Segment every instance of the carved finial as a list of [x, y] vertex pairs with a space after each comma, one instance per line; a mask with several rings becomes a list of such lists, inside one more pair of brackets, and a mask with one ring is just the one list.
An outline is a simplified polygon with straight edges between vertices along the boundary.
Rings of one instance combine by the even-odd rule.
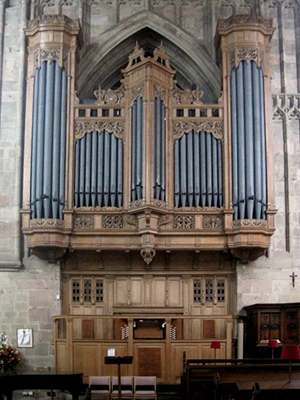
[[137, 40], [133, 51], [129, 56], [129, 61], [127, 67], [124, 69], [126, 70], [131, 67], [145, 60], [145, 56], [144, 49], [139, 46], [139, 45]]

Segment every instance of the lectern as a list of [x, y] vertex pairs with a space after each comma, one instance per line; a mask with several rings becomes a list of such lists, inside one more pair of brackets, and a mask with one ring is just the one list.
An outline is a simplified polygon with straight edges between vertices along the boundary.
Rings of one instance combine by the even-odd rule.
[[120, 400], [122, 399], [121, 392], [121, 364], [132, 364], [133, 360], [133, 357], [131, 356], [118, 357], [112, 356], [106, 356], [105, 359], [105, 364], [114, 364], [118, 365], [118, 400]]

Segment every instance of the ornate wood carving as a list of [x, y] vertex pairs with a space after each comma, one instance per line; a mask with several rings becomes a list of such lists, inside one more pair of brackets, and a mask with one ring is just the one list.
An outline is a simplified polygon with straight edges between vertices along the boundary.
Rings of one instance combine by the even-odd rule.
[[123, 82], [122, 82], [121, 86], [118, 89], [114, 90], [111, 89], [105, 90], [100, 87], [95, 91], [94, 90], [94, 94], [97, 100], [94, 105], [113, 105], [124, 104], [126, 100], [126, 93]]
[[102, 217], [102, 228], [105, 229], [122, 229], [123, 227], [123, 216], [119, 215], [107, 215]]
[[95, 219], [94, 215], [78, 215], [73, 217], [73, 225], [74, 229], [93, 229], [94, 227]]
[[135, 86], [131, 89], [131, 103], [139, 97], [143, 97], [144, 95], [144, 84], [140, 84]]
[[196, 89], [192, 90], [183, 90], [179, 88], [176, 84], [175, 80], [174, 87], [172, 93], [172, 100], [174, 104], [186, 104], [199, 105], [203, 104], [201, 100], [202, 96], [203, 98], [204, 91], [199, 89], [198, 86]]
[[188, 133], [192, 130], [198, 131], [204, 131], [210, 133], [217, 139], [223, 139], [223, 123], [221, 122], [209, 121], [205, 122], [197, 121], [173, 121], [173, 140], [180, 139], [184, 133]]
[[64, 220], [54, 219], [33, 219], [31, 220], [30, 221], [30, 227], [37, 227], [35, 228], [42, 227], [50, 227], [48, 228], [55, 227], [64, 227], [65, 223]]
[[166, 102], [166, 89], [160, 85], [156, 84], [154, 84], [154, 96], [160, 99], [164, 102]]
[[140, 252], [141, 255], [145, 263], [148, 265], [151, 263], [156, 254], [156, 252], [154, 248], [150, 247], [144, 247]]
[[173, 223], [173, 228], [176, 229], [195, 229], [195, 216], [193, 215], [177, 215], [179, 216], [174, 216]]
[[203, 229], [223, 229], [224, 227], [224, 221], [223, 216], [207, 215], [203, 215], [202, 220], [202, 225]]
[[90, 133], [94, 131], [101, 132], [105, 130], [110, 133], [113, 133], [117, 138], [122, 139], [124, 138], [124, 121], [116, 120], [106, 120], [96, 121], [98, 120], [93, 121], [89, 120], [90, 121], [75, 121], [75, 139], [78, 140], [82, 138], [86, 133]]
[[268, 227], [268, 223], [267, 220], [257, 219], [252, 220], [250, 219], [242, 219], [244, 220], [239, 220], [233, 221], [233, 228], [239, 228], [246, 227], [257, 228]]

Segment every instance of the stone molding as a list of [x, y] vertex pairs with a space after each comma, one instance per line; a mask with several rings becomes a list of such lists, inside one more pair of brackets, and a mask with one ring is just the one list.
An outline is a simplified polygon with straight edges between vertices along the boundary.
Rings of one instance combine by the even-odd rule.
[[202, 122], [200, 121], [173, 121], [173, 140], [179, 139], [184, 135], [182, 134], [188, 133], [192, 130], [198, 131], [204, 131], [210, 133], [217, 139], [223, 140], [223, 122], [209, 121]]
[[273, 100], [273, 120], [284, 120], [282, 119], [291, 120], [300, 120], [300, 94], [278, 94], [272, 96]]
[[115, 135], [119, 139], [124, 139], [124, 121], [116, 120], [94, 121], [88, 120], [90, 121], [75, 121], [75, 140], [81, 139], [85, 134], [90, 133], [94, 131], [101, 132], [105, 130], [106, 131]]

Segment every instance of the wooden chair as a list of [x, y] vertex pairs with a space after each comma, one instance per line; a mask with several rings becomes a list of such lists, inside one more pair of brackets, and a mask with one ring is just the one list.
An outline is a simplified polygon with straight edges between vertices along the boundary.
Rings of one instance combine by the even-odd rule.
[[147, 377], [141, 376], [137, 376], [135, 377], [134, 378], [134, 400], [141, 399], [153, 399], [157, 400], [156, 385], [156, 376], [151, 376]]
[[[121, 378], [121, 391], [122, 399], [132, 399], [134, 398], [133, 387], [133, 377], [131, 376], [124, 376], [122, 377]], [[111, 399], [118, 399], [118, 377], [114, 376], [112, 378], [112, 386]]]
[[110, 376], [90, 376], [89, 379], [89, 396], [91, 400], [106, 399], [110, 400], [111, 392], [111, 381]]

